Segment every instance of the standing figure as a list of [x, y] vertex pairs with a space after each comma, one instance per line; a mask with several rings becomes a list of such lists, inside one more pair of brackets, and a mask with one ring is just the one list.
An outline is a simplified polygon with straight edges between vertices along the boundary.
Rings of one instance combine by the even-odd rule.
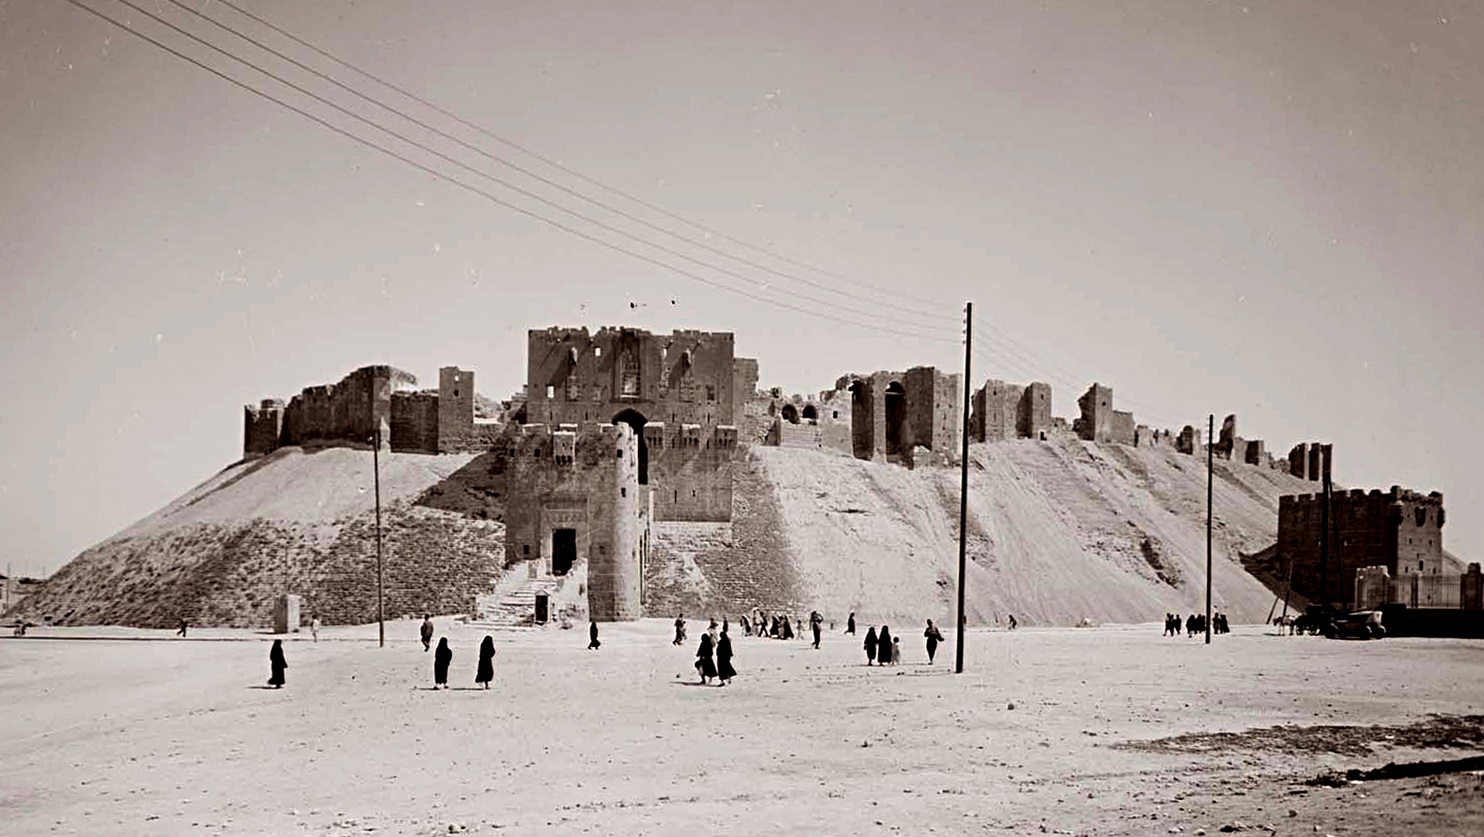
[[882, 626], [878, 632], [877, 637], [877, 660], [879, 665], [887, 665], [891, 662], [892, 650], [892, 638], [888, 626]]
[[599, 640], [599, 631], [598, 626], [595, 620], [590, 620], [590, 627], [589, 631], [590, 637], [590, 641], [588, 647], [589, 650], [595, 650], [599, 648], [601, 644]]
[[926, 648], [930, 664], [934, 663], [934, 658], [936, 650], [939, 644], [943, 639], [939, 630], [934, 624], [932, 620], [928, 619], [924, 635], [926, 639]]
[[733, 656], [732, 648], [728, 633], [724, 625], [721, 632], [716, 649], [717, 668], [720, 685], [728, 685], [736, 673], [731, 661]]
[[[495, 650], [491, 635], [486, 635], [480, 645], [476, 677], [476, 684], [482, 684], [487, 690], [493, 677], [493, 659], [495, 655]], [[441, 651], [444, 646], [439, 646]]]
[[812, 647], [817, 650], [820, 646], [822, 630], [823, 620], [823, 616], [816, 611], [812, 611], [810, 618], [810, 625], [813, 635], [813, 642]]
[[269, 656], [270, 660], [271, 674], [268, 684], [276, 688], [281, 688], [286, 682], [284, 673], [287, 667], [282, 646], [281, 640], [274, 640]]
[[853, 611], [849, 615], [845, 632], [846, 634], [853, 635], [856, 633], [855, 624], [855, 615]]
[[429, 614], [425, 614], [425, 618], [420, 627], [420, 636], [425, 652], [429, 650], [434, 632], [434, 625]]
[[780, 638], [786, 640], [790, 640], [794, 638], [795, 634], [788, 618], [785, 616], [781, 619]]
[[448, 645], [446, 637], [442, 637], [439, 641], [434, 660], [434, 666], [435, 688], [440, 687], [447, 688], [448, 669], [453, 655]]
[[683, 618], [683, 614], [678, 613], [674, 623], [675, 631], [675, 636], [672, 644], [676, 646], [680, 646], [686, 638], [685, 626], [685, 622]]
[[175, 636], [184, 638], [187, 634], [188, 622], [183, 617], [179, 621], [179, 626]]
[[891, 654], [890, 662], [894, 666], [899, 664], [901, 658], [900, 654], [899, 637], [892, 637]]
[[311, 617], [310, 625], [310, 629], [313, 641], [317, 643], [318, 633], [321, 624], [319, 616], [315, 615]]
[[1015, 630], [1019, 624], [1013, 615], [1014, 614], [1007, 614], [1009, 625], [1010, 630]]
[[695, 666], [701, 676], [702, 684], [708, 684], [711, 677], [716, 677], [718, 673], [713, 658], [713, 643], [709, 632], [702, 634], [699, 644]]
[[864, 647], [868, 660], [868, 665], [874, 665], [877, 653], [878, 641], [875, 626], [870, 626], [864, 640]]

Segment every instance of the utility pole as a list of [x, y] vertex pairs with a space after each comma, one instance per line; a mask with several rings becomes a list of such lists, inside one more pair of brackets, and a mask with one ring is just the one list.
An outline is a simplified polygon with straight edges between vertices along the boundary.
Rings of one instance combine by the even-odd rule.
[[1330, 492], [1331, 488], [1328, 473], [1324, 473], [1322, 487], [1320, 539], [1320, 588], [1319, 603], [1327, 609], [1330, 601], [1327, 580], [1327, 573], [1329, 553], [1330, 503]]
[[1208, 434], [1207, 438], [1208, 458], [1208, 507], [1206, 580], [1205, 643], [1211, 644], [1212, 590], [1212, 546], [1213, 512], [1214, 456], [1214, 414], [1209, 414], [1208, 419]]
[[382, 543], [381, 514], [379, 496], [379, 462], [380, 428], [378, 419], [378, 425], [373, 433], [373, 462], [376, 536], [377, 576], [377, 607], [379, 647], [384, 647], [385, 642], [384, 619]]
[[961, 487], [957, 605], [958, 622], [956, 652], [955, 673], [962, 673], [964, 669], [964, 650], [966, 626], [965, 615], [965, 591], [966, 557], [969, 423], [971, 394], [971, 377], [972, 302], [966, 302], [965, 313], [964, 396], [961, 427], [962, 433], [961, 462]]

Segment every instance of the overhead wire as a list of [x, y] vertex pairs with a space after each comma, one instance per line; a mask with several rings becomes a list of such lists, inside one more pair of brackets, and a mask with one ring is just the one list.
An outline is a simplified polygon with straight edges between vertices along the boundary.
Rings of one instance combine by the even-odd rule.
[[902, 310], [933, 317], [941, 315], [941, 303], [897, 289], [882, 288], [855, 277], [851, 277], [797, 260], [753, 244], [692, 220], [656, 204], [583, 174], [512, 140], [495, 133], [409, 90], [372, 73], [227, 0], [215, 0], [220, 4], [329, 60], [361, 76], [401, 95], [465, 127], [509, 148], [513, 149], [583, 182], [624, 198], [657, 213], [743, 248], [768, 256], [786, 264], [863, 287], [897, 299], [915, 300], [931, 306], [932, 310], [917, 309], [907, 305], [898, 305]]
[[[732, 254], [704, 242], [699, 242], [571, 188], [462, 139], [342, 82], [220, 21], [177, 0], [167, 1], [184, 11], [305, 71], [365, 101], [494, 162], [512, 169], [566, 194], [613, 213], [641, 226], [706, 251], [782, 279], [794, 281], [889, 310], [889, 315], [841, 306], [843, 310], [848, 310], [868, 316], [901, 319], [902, 309], [877, 298], [854, 293], [778, 270], [752, 260]], [[916, 327], [935, 328], [943, 326], [947, 318], [942, 310], [931, 316], [933, 321], [905, 323]]]
[[[353, 139], [458, 185], [536, 219], [623, 253], [751, 299], [813, 316], [892, 334], [939, 342], [958, 342], [939, 336], [842, 318], [784, 303], [726, 285], [617, 246], [477, 189], [342, 129], [168, 47], [76, 0], [66, 0], [202, 68]], [[114, 0], [172, 30], [354, 119], [451, 164], [602, 229], [698, 266], [748, 282], [756, 282], [752, 277], [714, 265], [681, 252], [649, 241], [570, 209], [473, 167], [345, 108], [167, 21], [128, 0]], [[854, 308], [784, 288], [774, 288], [780, 293], [869, 317], [886, 318], [879, 314]]]
[[[733, 287], [645, 254], [633, 251], [520, 206], [343, 128], [192, 57], [78, 0], [64, 0], [70, 4], [128, 32], [178, 58], [262, 98], [287, 109], [353, 141], [407, 164], [436, 178], [511, 210], [593, 243], [699, 282], [758, 302], [816, 318], [933, 342], [948, 343], [960, 342], [948, 338], [865, 323], [802, 307]], [[115, 0], [151, 18], [160, 19], [124, 0]], [[439, 156], [447, 157], [399, 136], [404, 142]], [[198, 41], [202, 40], [165, 22], [159, 22]], [[378, 129], [394, 136], [399, 135], [373, 124]], [[656, 249], [665, 249], [636, 239]], [[280, 81], [299, 90], [293, 83]]]

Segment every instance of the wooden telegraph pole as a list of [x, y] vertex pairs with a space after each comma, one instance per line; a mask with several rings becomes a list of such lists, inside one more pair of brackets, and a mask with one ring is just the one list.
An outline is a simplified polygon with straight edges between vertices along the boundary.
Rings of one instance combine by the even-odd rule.
[[1205, 643], [1209, 644], [1211, 640], [1212, 592], [1212, 545], [1213, 511], [1214, 455], [1214, 414], [1209, 414], [1208, 419], [1208, 435], [1207, 439], [1208, 457], [1208, 508], [1206, 582]]
[[969, 422], [971, 395], [971, 378], [972, 302], [966, 302], [965, 314], [964, 396], [962, 421], [960, 522], [959, 531], [959, 562], [958, 569], [956, 653], [955, 658], [955, 673], [962, 673], [964, 669], [964, 651], [966, 626], [965, 615], [965, 591], [966, 557]]
[[379, 497], [379, 463], [380, 429], [379, 423], [373, 433], [373, 461], [374, 483], [377, 569], [377, 607], [379, 647], [384, 647], [385, 642], [384, 619], [383, 575], [381, 512]]

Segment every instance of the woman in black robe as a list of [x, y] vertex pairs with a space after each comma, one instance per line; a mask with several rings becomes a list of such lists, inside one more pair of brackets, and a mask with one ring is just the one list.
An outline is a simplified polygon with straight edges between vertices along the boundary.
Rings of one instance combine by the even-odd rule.
[[[487, 690], [493, 677], [493, 660], [495, 653], [492, 637], [486, 635], [480, 646], [476, 677], [476, 684], [482, 684]], [[446, 664], [444, 670], [446, 680]], [[444, 646], [440, 646], [440, 652]]]
[[891, 659], [892, 645], [892, 639], [888, 627], [883, 625], [878, 633], [877, 659], [880, 664], [885, 665], [889, 663]]
[[864, 647], [868, 660], [868, 665], [874, 665], [877, 651], [878, 641], [875, 626], [870, 626], [864, 640]]
[[281, 640], [274, 640], [270, 653], [271, 676], [268, 683], [275, 688], [281, 688], [286, 682], [284, 672], [287, 666], [282, 647]]
[[599, 640], [599, 630], [595, 620], [590, 620], [590, 642], [588, 646], [588, 650], [597, 650], [601, 644]]
[[718, 676], [721, 685], [727, 685], [736, 673], [731, 661], [733, 655], [732, 648], [728, 633], [724, 626], [720, 635], [716, 649], [716, 656], [718, 667]]
[[718, 676], [713, 657], [713, 647], [711, 638], [709, 633], [702, 633], [697, 655], [696, 667], [702, 679], [702, 684], [709, 684], [709, 678]]
[[942, 639], [941, 634], [931, 620], [927, 620], [927, 624], [924, 635], [926, 639], [926, 648], [930, 664], [934, 662], [934, 655], [939, 643]]
[[451, 650], [448, 646], [447, 638], [443, 636], [440, 640], [435, 653], [434, 664], [435, 688], [441, 686], [447, 689], [447, 679], [449, 666], [453, 655]]
[[786, 640], [790, 640], [794, 638], [794, 633], [787, 617], [785, 617], [779, 621], [781, 621], [780, 638]]

